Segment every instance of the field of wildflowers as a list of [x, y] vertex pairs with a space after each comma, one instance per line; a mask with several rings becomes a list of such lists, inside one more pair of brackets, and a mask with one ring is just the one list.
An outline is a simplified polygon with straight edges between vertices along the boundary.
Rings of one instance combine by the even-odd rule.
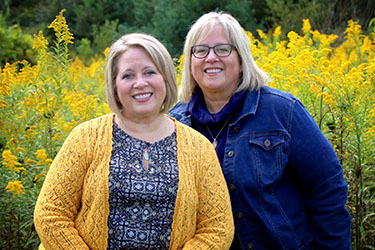
[[[110, 112], [105, 102], [104, 55], [84, 64], [79, 58], [71, 56], [69, 49], [74, 39], [61, 11], [49, 27], [55, 31], [55, 42], [51, 47], [41, 32], [34, 36], [34, 47], [38, 52], [38, 60], [36, 65], [31, 65], [25, 61], [21, 61], [0, 67], [0, 249], [36, 249], [39, 241], [32, 222], [34, 205], [49, 166], [69, 132], [79, 123], [101, 115]], [[281, 39], [281, 26], [266, 34], [259, 30], [259, 40], [249, 33], [253, 54], [258, 64], [273, 79], [268, 85], [295, 94], [304, 104], [334, 147], [344, 169], [344, 174], [348, 184], [349, 196], [347, 206], [353, 217], [352, 241], [354, 249], [375, 249], [375, 80], [375, 31], [369, 35], [364, 35], [360, 26], [349, 20], [343, 42], [337, 45], [338, 36], [322, 34], [311, 28], [308, 20], [303, 20], [303, 30], [299, 33], [289, 32], [286, 39]], [[175, 67], [179, 78], [183, 64]]]

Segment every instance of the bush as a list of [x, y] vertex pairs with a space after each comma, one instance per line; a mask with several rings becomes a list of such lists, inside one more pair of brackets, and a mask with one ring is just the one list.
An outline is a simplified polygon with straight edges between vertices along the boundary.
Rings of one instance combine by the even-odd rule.
[[32, 44], [33, 40], [31, 35], [25, 34], [22, 31], [19, 25], [13, 25], [8, 27], [6, 24], [5, 19], [0, 12], [0, 67], [4, 66], [6, 62], [11, 63], [20, 60], [26, 60], [30, 62], [35, 62], [35, 51], [32, 50]]
[[0, 191], [0, 249], [35, 249], [40, 242], [33, 226], [33, 211], [38, 194], [49, 166], [69, 132], [79, 123], [108, 112], [108, 108], [104, 103], [104, 58], [95, 62], [87, 67], [77, 58], [73, 62], [69, 58], [69, 45], [73, 43], [73, 36], [70, 32], [61, 11], [49, 27], [53, 29], [56, 35], [55, 42], [51, 49], [47, 48], [48, 43], [41, 32], [34, 36], [33, 47], [37, 50], [38, 56], [37, 65], [32, 65], [26, 61], [7, 63], [0, 70], [0, 148], [1, 156], [0, 179], [1, 186]]

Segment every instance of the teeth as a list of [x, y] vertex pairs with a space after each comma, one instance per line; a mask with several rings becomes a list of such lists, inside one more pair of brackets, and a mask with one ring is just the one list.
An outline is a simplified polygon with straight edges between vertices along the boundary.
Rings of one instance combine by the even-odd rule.
[[147, 94], [137, 95], [133, 97], [136, 99], [142, 99], [150, 97], [152, 95], [149, 93]]
[[207, 68], [206, 73], [217, 73], [223, 71], [220, 69], [208, 69]]

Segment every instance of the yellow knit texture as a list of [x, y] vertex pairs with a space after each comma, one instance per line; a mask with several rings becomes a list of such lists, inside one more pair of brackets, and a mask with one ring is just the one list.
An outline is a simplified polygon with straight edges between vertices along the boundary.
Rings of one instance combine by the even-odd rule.
[[[109, 164], [112, 148], [112, 127], [114, 114], [109, 114], [78, 125], [70, 134], [60, 150], [50, 168], [42, 188], [35, 208], [34, 217], [35, 226], [42, 243], [38, 249], [75, 249], [98, 249], [103, 250], [107, 248], [108, 230], [107, 222], [109, 213], [108, 199], [109, 195], [108, 186]], [[229, 249], [233, 237], [234, 229], [230, 200], [226, 185], [214, 148], [205, 137], [194, 130], [174, 120], [176, 126], [177, 140], [177, 156], [179, 168], [179, 181], [171, 234], [170, 249]]]

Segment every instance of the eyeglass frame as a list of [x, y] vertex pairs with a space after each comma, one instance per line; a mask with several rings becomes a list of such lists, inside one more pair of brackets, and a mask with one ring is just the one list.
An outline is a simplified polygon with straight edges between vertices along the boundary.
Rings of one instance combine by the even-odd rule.
[[[207, 57], [209, 54], [212, 48], [216, 56], [221, 57], [226, 57], [230, 56], [234, 48], [235, 50], [236, 48], [233, 44], [223, 43], [222, 44], [218, 44], [214, 46], [200, 45], [195, 45], [191, 47], [191, 54], [196, 58], [201, 59]], [[222, 45], [229, 45], [230, 47], [230, 49], [229, 54], [225, 56], [221, 56], [217, 54], [215, 49], [217, 46], [221, 46]], [[208, 51], [206, 55], [202, 57], [197, 57], [193, 51], [194, 48], [199, 47], [197, 46], [202, 46], [208, 48]]]

